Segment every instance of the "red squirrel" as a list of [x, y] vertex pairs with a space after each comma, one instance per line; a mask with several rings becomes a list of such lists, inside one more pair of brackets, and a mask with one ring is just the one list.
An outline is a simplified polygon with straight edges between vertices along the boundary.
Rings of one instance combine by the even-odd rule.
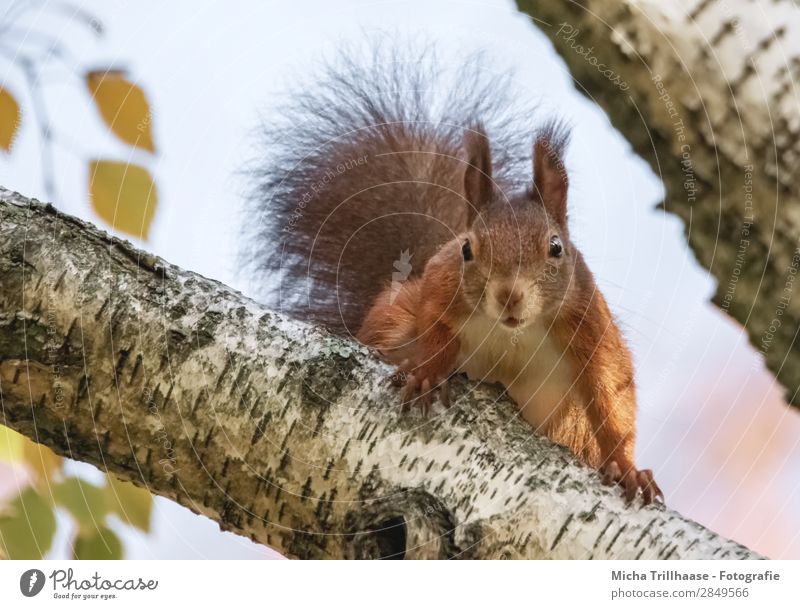
[[448, 377], [460, 372], [477, 381], [500, 383], [520, 408], [522, 417], [537, 431], [567, 447], [585, 463], [599, 470], [605, 483], [621, 485], [629, 502], [640, 492], [645, 503], [664, 497], [650, 470], [637, 470], [634, 461], [636, 398], [632, 355], [582, 256], [570, 238], [567, 216], [568, 178], [563, 160], [569, 133], [560, 121], [550, 120], [535, 130], [528, 124], [531, 114], [517, 108], [507, 75], [488, 77], [480, 62], [470, 59], [447, 80], [437, 72], [434, 61], [408, 61], [376, 51], [370, 62], [347, 56], [324, 69], [320, 79], [290, 97], [278, 120], [267, 127], [268, 161], [259, 172], [259, 188], [252, 199], [259, 221], [249, 225], [252, 244], [247, 262], [273, 279], [272, 304], [290, 314], [353, 336], [399, 368], [394, 382], [402, 386], [402, 405], [419, 404], [426, 413], [435, 395], [449, 405]]

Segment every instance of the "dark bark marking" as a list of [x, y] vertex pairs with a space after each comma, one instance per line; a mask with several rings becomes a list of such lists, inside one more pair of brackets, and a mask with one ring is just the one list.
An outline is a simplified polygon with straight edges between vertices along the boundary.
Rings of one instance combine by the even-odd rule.
[[560, 528], [551, 546], [550, 550], [553, 551], [561, 540], [563, 536], [566, 532], [569, 525], [573, 519], [573, 515], [569, 514], [567, 518]]
[[634, 547], [637, 547], [649, 532], [653, 525], [656, 521], [656, 518], [652, 518], [643, 529], [640, 535], [634, 544]]
[[611, 525], [613, 521], [609, 520], [596, 539], [593, 545], [593, 549], [597, 548], [601, 540]]
[[623, 524], [616, 533], [607, 547], [605, 552], [610, 552], [616, 542], [620, 536], [627, 528], [627, 524]]
[[257, 424], [251, 440], [251, 446], [256, 444], [264, 435], [266, 431], [267, 427], [271, 420], [272, 413], [268, 411], [262, 417]]

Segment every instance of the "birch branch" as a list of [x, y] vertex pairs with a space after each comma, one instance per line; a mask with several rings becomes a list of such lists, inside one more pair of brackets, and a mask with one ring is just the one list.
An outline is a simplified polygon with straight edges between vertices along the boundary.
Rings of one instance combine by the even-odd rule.
[[360, 346], [275, 314], [220, 283], [181, 269], [40, 203], [0, 188], [0, 399], [3, 423], [73, 459], [91, 463], [217, 521], [219, 525], [292, 556], [304, 558], [363, 558], [385, 556], [416, 558], [756, 558], [755, 554], [662, 506], [626, 506], [618, 490], [602, 486], [597, 475], [577, 462], [567, 451], [534, 434], [496, 389], [456, 381], [454, 407], [427, 420], [399, 413], [397, 394], [383, 380], [389, 371]]
[[532, 16], [566, 62], [577, 88], [603, 107], [614, 124], [664, 183], [667, 193], [663, 208], [683, 219], [688, 242], [698, 260], [718, 281], [713, 303], [744, 325], [752, 344], [785, 387], [787, 402], [800, 407], [800, 299], [793, 298], [800, 261], [800, 192], [797, 187], [800, 171], [800, 105], [796, 83], [800, 68], [800, 13], [791, 1], [709, 0], [662, 2], [655, 0], [604, 0], [568, 1], [516, 0], [521, 10]]

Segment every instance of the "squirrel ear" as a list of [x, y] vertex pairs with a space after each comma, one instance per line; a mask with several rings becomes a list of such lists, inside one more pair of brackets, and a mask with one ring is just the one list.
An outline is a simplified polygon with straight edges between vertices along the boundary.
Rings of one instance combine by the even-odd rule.
[[536, 134], [533, 149], [533, 195], [536, 199], [540, 200], [549, 214], [566, 228], [568, 177], [563, 161], [564, 152], [569, 140], [569, 130], [561, 121], [551, 120], [541, 127]]
[[491, 159], [489, 142], [482, 124], [479, 123], [468, 129], [464, 138], [464, 145], [467, 163], [464, 175], [464, 193], [468, 203], [468, 227], [472, 224], [479, 212], [489, 204], [493, 189]]

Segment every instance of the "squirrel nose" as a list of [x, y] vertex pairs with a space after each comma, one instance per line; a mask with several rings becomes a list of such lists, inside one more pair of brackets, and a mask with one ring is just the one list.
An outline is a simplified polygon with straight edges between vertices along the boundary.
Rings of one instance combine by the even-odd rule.
[[498, 289], [495, 296], [498, 302], [503, 308], [511, 310], [521, 303], [523, 298], [523, 294], [521, 290], [517, 288], [510, 288], [506, 286]]

